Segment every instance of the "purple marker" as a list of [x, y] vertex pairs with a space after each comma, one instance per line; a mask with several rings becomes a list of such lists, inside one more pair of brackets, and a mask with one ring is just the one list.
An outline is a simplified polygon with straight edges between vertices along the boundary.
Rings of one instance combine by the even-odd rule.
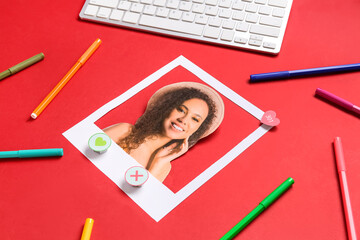
[[342, 107], [346, 109], [354, 112], [360, 115], [360, 107], [353, 104], [331, 93], [319, 88], [317, 88], [315, 94], [320, 96]]

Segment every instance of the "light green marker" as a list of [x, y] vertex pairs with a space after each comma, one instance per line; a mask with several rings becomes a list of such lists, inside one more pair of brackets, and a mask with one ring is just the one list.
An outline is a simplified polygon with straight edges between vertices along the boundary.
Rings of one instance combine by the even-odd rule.
[[1, 80], [18, 72], [40, 61], [44, 59], [44, 54], [42, 53], [40, 53], [10, 68], [5, 71], [0, 73], [0, 80]]
[[286, 191], [290, 188], [294, 182], [293, 178], [289, 178], [284, 182], [270, 194], [253, 210], [246, 216], [219, 240], [226, 240], [234, 238], [238, 233], [242, 230], [253, 220], [260, 214], [268, 207]]

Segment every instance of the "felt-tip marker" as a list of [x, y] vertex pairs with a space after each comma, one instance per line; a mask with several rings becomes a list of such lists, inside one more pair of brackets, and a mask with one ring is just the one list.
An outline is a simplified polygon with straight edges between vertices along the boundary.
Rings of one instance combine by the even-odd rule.
[[287, 79], [295, 77], [301, 77], [315, 75], [320, 75], [343, 72], [358, 71], [360, 70], [360, 63], [356, 63], [354, 64], [350, 64], [334, 66], [323, 67], [306, 69], [295, 70], [264, 73], [250, 75], [250, 82], [254, 83], [255, 82], [269, 81], [273, 80], [282, 79]]
[[40, 53], [36, 55], [6, 70], [0, 73], [0, 80], [1, 80], [18, 72], [40, 61], [44, 59], [44, 54], [42, 53]]
[[317, 88], [315, 92], [315, 94], [324, 98], [348, 110], [360, 115], [360, 107], [350, 102], [335, 95], [331, 93], [320, 88]]
[[348, 236], [348, 240], [357, 240], [353, 215], [351, 205], [349, 191], [346, 174], [346, 169], [345, 165], [344, 154], [341, 139], [340, 137], [336, 137], [334, 140], [334, 146], [336, 159], [336, 163], [339, 177], [341, 192], [343, 202], [343, 206], [345, 215], [347, 231]]
[[294, 180], [291, 178], [289, 178], [286, 180], [262, 201], [261, 201], [259, 205], [255, 208], [237, 224], [223, 236], [220, 240], [228, 240], [233, 238], [242, 230], [267, 208], [277, 199], [285, 192], [294, 184]]
[[1, 151], [0, 154], [0, 159], [3, 158], [27, 158], [42, 157], [46, 157], [63, 156], [63, 149], [61, 148], [53, 148], [49, 149], [34, 149], [28, 150], [8, 151]]
[[94, 222], [95, 221], [91, 218], [87, 218], [84, 225], [83, 232], [81, 238], [81, 240], [90, 240], [92, 230]]

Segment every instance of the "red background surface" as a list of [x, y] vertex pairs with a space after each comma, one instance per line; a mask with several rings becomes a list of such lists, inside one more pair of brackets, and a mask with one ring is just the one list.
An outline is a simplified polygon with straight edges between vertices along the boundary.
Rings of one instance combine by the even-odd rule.
[[[294, 0], [281, 52], [277, 57], [165, 37], [81, 21], [77, 18], [84, 1], [0, 1], [0, 31], [0, 72], [40, 52], [45, 54], [45, 60], [21, 72], [0, 82], [0, 150], [11, 150], [41, 148], [64, 148], [65, 155], [61, 158], [11, 159], [0, 160], [0, 239], [80, 239], [85, 218], [92, 217], [95, 221], [91, 239], [218, 239], [250, 211], [267, 195], [289, 176], [296, 180], [292, 188], [236, 237], [236, 239], [346, 239], [345, 223], [332, 143], [335, 136], [340, 136], [343, 141], [350, 193], [357, 232], [360, 227], [360, 192], [357, 186], [360, 182], [359, 121], [358, 117], [314, 96], [315, 88], [320, 87], [360, 105], [360, 73], [358, 72], [255, 84], [248, 83], [250, 74], [256, 73], [355, 63], [359, 62], [360, 16], [360, 2], [355, 0], [343, 1], [338, 0], [328, 1]], [[159, 222], [154, 221], [63, 137], [62, 133], [97, 109], [180, 55], [184, 56], [264, 111], [271, 109], [277, 112], [282, 123], [259, 140]], [[101, 46], [35, 122], [28, 116], [97, 37], [103, 40]], [[237, 136], [235, 131], [227, 134], [226, 139]], [[234, 124], [242, 124], [234, 119]], [[226, 124], [231, 125], [231, 118]]]

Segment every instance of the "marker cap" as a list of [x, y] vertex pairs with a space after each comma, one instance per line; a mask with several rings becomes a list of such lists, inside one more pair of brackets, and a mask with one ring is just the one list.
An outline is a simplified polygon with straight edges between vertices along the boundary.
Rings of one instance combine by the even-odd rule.
[[95, 221], [91, 218], [87, 218], [85, 222], [81, 238], [81, 240], [90, 240], [92, 230], [94, 222]]
[[355, 105], [353, 107], [353, 111], [358, 114], [360, 114], [360, 107]]
[[340, 173], [340, 171], [344, 171], [346, 170], [345, 166], [344, 155], [342, 146], [341, 139], [340, 137], [336, 137], [334, 140], [334, 145], [336, 158], [337, 168]]
[[269, 80], [282, 79], [289, 78], [290, 76], [290, 75], [289, 71], [281, 71], [279, 72], [274, 72], [268, 73], [256, 74], [250, 75], [250, 82], [257, 82]]
[[14, 74], [36, 63], [44, 59], [44, 54], [42, 53], [40, 53], [36, 55], [14, 66], [10, 68], [9, 67], [9, 71], [12, 73], [10, 74]]
[[99, 38], [95, 40], [95, 41], [86, 51], [79, 59], [78, 62], [82, 65], [88, 60], [93, 53], [94, 53], [101, 43], [101, 41]]
[[63, 156], [63, 149], [61, 148], [55, 148], [51, 149], [41, 149], [23, 150], [19, 150], [18, 157], [20, 158], [39, 157], [46, 157], [59, 156]]
[[291, 178], [289, 178], [285, 181], [270, 194], [259, 204], [261, 204], [266, 208], [269, 206], [278, 198], [294, 183], [294, 180]]
[[9, 69], [0, 73], [0, 80], [1, 80], [11, 75], [11, 71]]

